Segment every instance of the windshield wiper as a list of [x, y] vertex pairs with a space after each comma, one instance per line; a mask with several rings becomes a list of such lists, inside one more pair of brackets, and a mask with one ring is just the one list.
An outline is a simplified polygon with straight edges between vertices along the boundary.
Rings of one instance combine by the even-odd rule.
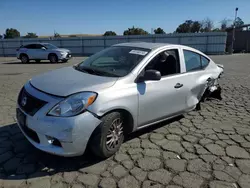
[[93, 69], [88, 67], [84, 67], [82, 66], [83, 67], [78, 66], [74, 66], [75, 69], [81, 71], [86, 72], [92, 74], [94, 74], [98, 75], [98, 73]]
[[99, 70], [94, 69], [90, 67], [83, 66], [79, 67], [81, 66], [74, 66], [75, 69], [80, 71], [87, 72], [87, 73], [96, 75], [103, 76], [119, 77], [118, 75], [108, 72], [106, 72]]

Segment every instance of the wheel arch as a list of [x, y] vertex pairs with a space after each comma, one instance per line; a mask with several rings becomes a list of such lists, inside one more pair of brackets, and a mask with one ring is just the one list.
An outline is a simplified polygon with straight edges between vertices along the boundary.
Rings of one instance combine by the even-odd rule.
[[51, 52], [49, 53], [47, 58], [50, 59], [48, 58], [52, 55], [55, 55], [58, 59], [58, 55], [56, 54], [57, 53]]
[[21, 58], [21, 56], [27, 56], [29, 59], [29, 57], [25, 52], [24, 54], [23, 52], [19, 54], [19, 58]]
[[119, 112], [124, 115], [124, 118], [126, 122], [125, 123], [124, 129], [125, 133], [125, 134], [129, 134], [130, 133], [134, 130], [135, 126], [134, 127], [135, 123], [134, 118], [131, 112], [130, 113], [127, 109], [123, 108], [113, 108], [115, 109], [111, 109], [100, 116], [97, 117], [100, 118], [100, 119], [106, 115], [113, 112]]

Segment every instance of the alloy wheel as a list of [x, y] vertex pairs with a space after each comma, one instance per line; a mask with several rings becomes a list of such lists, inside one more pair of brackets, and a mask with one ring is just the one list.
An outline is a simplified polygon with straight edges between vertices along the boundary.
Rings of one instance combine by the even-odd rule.
[[28, 60], [27, 56], [22, 56], [21, 59], [22, 62], [25, 63], [28, 61]]
[[121, 119], [120, 118], [116, 118], [118, 119], [115, 119], [112, 123], [108, 132], [107, 135], [106, 145], [109, 150], [112, 150], [118, 146], [120, 142], [121, 138], [121, 137], [123, 134], [123, 123]]
[[50, 57], [51, 61], [51, 62], [56, 63], [56, 56], [53, 55]]

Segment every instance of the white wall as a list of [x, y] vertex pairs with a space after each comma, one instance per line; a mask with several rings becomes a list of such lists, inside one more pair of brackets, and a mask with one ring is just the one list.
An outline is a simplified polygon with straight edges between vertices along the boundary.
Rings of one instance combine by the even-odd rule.
[[102, 36], [94, 37], [83, 37], [63, 38], [53, 39], [51, 40], [47, 38], [25, 39], [26, 38], [16, 39], [4, 39], [0, 40], [0, 56], [15, 56], [17, 48], [21, 45], [30, 44], [28, 43], [46, 42], [51, 43], [59, 47], [63, 48], [67, 48], [71, 50], [73, 55], [81, 56], [82, 55], [89, 55], [99, 51], [105, 48], [118, 43], [138, 41], [151, 42], [167, 43], [187, 45], [188, 46], [193, 47], [205, 53], [210, 54], [222, 54], [225, 52], [226, 44], [227, 32], [210, 32], [208, 33], [191, 33], [171, 34], [149, 35], [123, 36], [110, 36], [106, 37]]

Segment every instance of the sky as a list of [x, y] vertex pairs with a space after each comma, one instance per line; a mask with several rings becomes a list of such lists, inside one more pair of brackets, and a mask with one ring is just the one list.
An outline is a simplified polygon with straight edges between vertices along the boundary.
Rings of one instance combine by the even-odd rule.
[[221, 20], [225, 19], [223, 18], [234, 20], [235, 8], [239, 7], [238, 16], [246, 23], [250, 23], [250, 0], [0, 0], [0, 16], [1, 20], [0, 29], [0, 34], [5, 33], [6, 28], [15, 28], [20, 31], [21, 35], [26, 35], [27, 32], [33, 32], [39, 35], [53, 35], [54, 31], [60, 34], [102, 34], [108, 30], [114, 31], [118, 34], [123, 34], [123, 31], [132, 26], [139, 27], [151, 32], [152, 28], [162, 27], [167, 33], [175, 31], [179, 24], [183, 23], [186, 19], [198, 20], [202, 20], [208, 17], [213, 21], [215, 26], [219, 26]]

